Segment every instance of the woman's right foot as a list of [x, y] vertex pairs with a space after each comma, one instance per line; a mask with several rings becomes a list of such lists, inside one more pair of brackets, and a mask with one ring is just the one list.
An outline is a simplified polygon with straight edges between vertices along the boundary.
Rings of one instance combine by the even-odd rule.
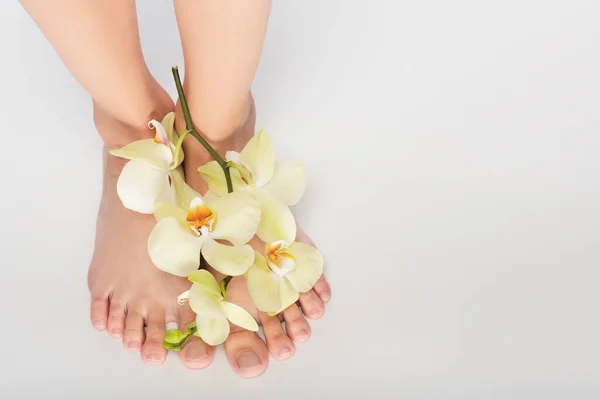
[[[154, 216], [137, 213], [125, 208], [118, 197], [116, 187], [120, 171], [127, 161], [109, 155], [106, 148], [104, 154], [104, 185], [98, 214], [95, 249], [88, 273], [88, 283], [91, 293], [91, 322], [96, 329], [102, 331], [106, 330], [110, 336], [122, 340], [125, 348], [132, 352], [140, 351], [143, 361], [150, 365], [159, 365], [166, 359], [167, 351], [162, 347], [166, 323], [176, 323], [182, 330], [196, 318], [187, 305], [179, 306], [176, 297], [190, 287], [189, 280], [164, 273], [154, 266], [148, 256], [147, 247], [148, 236], [155, 224]], [[185, 362], [195, 368], [206, 367], [212, 360], [214, 350], [197, 339], [186, 351]], [[133, 140], [154, 136], [150, 129], [129, 129], [116, 137], [128, 139], [124, 143], [115, 143], [119, 147]], [[96, 110], [96, 121], [99, 130], [109, 129], [113, 134], [124, 127]], [[170, 109], [157, 114], [154, 118], [161, 119]]]

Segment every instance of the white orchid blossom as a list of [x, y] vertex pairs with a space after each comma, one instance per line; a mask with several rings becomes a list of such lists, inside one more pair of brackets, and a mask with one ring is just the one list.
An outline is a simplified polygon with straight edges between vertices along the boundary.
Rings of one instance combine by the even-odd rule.
[[191, 308], [196, 314], [197, 336], [201, 337], [203, 341], [210, 345], [215, 346], [224, 342], [228, 336], [230, 331], [229, 322], [251, 331], [258, 331], [258, 325], [252, 316], [243, 308], [235, 304], [227, 302], [222, 293], [214, 277], [207, 270], [198, 270], [189, 274], [188, 278], [193, 284], [190, 290], [184, 293], [178, 297], [178, 301], [182, 303], [188, 300]]
[[117, 182], [117, 192], [123, 204], [127, 208], [140, 213], [149, 214], [153, 213], [156, 203], [173, 203], [175, 199], [174, 188], [172, 184], [172, 172], [177, 169], [183, 160], [183, 152], [179, 152], [176, 159], [175, 144], [178, 138], [174, 130], [174, 113], [168, 113], [160, 124], [156, 119], [149, 122], [149, 127], [154, 128], [156, 131], [154, 139], [144, 139], [133, 142], [119, 149], [109, 151], [112, 155], [130, 160], [123, 168]]
[[[306, 173], [304, 164], [296, 160], [275, 162], [274, 148], [269, 135], [265, 130], [261, 130], [258, 134], [251, 139], [240, 153], [230, 151], [226, 153], [227, 160], [231, 165], [230, 170], [234, 192], [240, 191], [250, 193], [255, 197], [261, 207], [262, 216], [257, 234], [262, 240], [269, 243], [282, 239], [291, 244], [296, 234], [296, 227], [295, 220], [288, 206], [297, 203], [303, 195], [306, 184]], [[224, 196], [227, 192], [226, 180], [222, 169], [216, 161], [211, 161], [197, 170], [206, 181], [211, 192], [218, 196]], [[273, 237], [268, 233], [275, 230], [283, 234], [279, 237]]]
[[[254, 255], [252, 248], [246, 244], [255, 234], [260, 218], [260, 206], [251, 196], [242, 192], [234, 192], [206, 203], [201, 196], [185, 183], [177, 179], [176, 186], [181, 185], [183, 195], [179, 198], [178, 205], [160, 204], [156, 205], [155, 216], [158, 222], [150, 234], [148, 241], [148, 252], [153, 263], [161, 270], [184, 278], [200, 267], [200, 253], [210, 265], [218, 271], [226, 275], [236, 276], [244, 274], [253, 261]], [[187, 209], [181, 207], [186, 198], [189, 202]], [[222, 243], [223, 240], [228, 241], [231, 245]]]

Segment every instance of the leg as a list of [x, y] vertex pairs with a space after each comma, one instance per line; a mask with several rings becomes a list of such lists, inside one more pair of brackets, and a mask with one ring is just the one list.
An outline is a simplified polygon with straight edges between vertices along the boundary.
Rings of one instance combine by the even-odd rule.
[[[96, 125], [106, 147], [119, 146], [144, 137], [152, 137], [153, 133], [146, 125], [150, 119], [160, 119], [174, 107], [171, 99], [150, 74], [143, 59], [138, 33], [134, 0], [21, 0], [24, 6], [56, 49], [70, 71], [92, 97]], [[161, 364], [167, 354], [161, 345], [166, 322], [190, 318], [176, 305], [176, 296], [190, 286], [185, 280], [164, 274], [152, 265], [146, 251], [147, 237], [154, 224], [153, 217], [134, 213], [123, 207], [116, 193], [116, 180], [124, 163], [104, 152], [105, 164], [103, 193], [98, 214], [96, 245], [88, 276], [89, 285], [92, 295], [91, 320], [97, 330], [106, 330], [113, 337], [123, 339], [124, 346], [131, 351], [141, 350], [144, 361], [149, 364]]]
[[[267, 0], [257, 0], [250, 2], [240, 2], [236, 0], [224, 0], [217, 2], [206, 0], [175, 0], [176, 13], [185, 57], [185, 88], [191, 112], [197, 128], [220, 153], [230, 150], [240, 150], [254, 133], [255, 125], [254, 105], [250, 89], [258, 64], [266, 31], [271, 2]], [[233, 326], [231, 333], [225, 344], [227, 357], [234, 370], [243, 377], [257, 376], [265, 370], [268, 362], [268, 351], [277, 359], [283, 360], [292, 356], [294, 352], [293, 341], [302, 342], [309, 338], [310, 329], [298, 307], [294, 305], [283, 313], [286, 320], [290, 320], [286, 334], [277, 318], [260, 314], [248, 296], [245, 277], [237, 277], [232, 280], [228, 289], [232, 301], [244, 306], [263, 326], [267, 344], [256, 334]], [[209, 160], [207, 152], [192, 138], [187, 138], [185, 166], [188, 182], [202, 193], [206, 190], [200, 176], [194, 171]], [[300, 301], [304, 314], [310, 318], [318, 318], [323, 314], [324, 302], [329, 300], [329, 286], [323, 277], [312, 291], [301, 296]], [[184, 129], [182, 114], [178, 106], [176, 122], [179, 131]], [[298, 240], [309, 241], [308, 237], [299, 235]]]

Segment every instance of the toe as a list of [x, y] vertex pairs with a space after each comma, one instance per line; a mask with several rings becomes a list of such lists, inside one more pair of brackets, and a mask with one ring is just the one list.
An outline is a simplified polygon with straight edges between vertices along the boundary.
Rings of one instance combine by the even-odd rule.
[[164, 310], [157, 308], [152, 310], [148, 313], [145, 336], [146, 338], [141, 351], [141, 355], [144, 362], [149, 365], [160, 365], [165, 361], [167, 352], [163, 345], [163, 341], [165, 329], [165, 319]]
[[106, 329], [107, 322], [108, 316], [108, 300], [107, 296], [99, 295], [93, 295], [91, 303], [91, 322], [95, 329], [102, 331]]
[[295, 353], [295, 348], [291, 339], [286, 334], [278, 317], [269, 315], [265, 313], [261, 313], [260, 318], [269, 351], [273, 357], [279, 360], [284, 360], [289, 358]]
[[298, 343], [302, 343], [307, 341], [310, 337], [311, 333], [310, 327], [299, 308], [296, 304], [292, 304], [292, 305], [283, 311], [283, 316], [285, 320], [286, 324], [286, 328], [287, 334], [292, 340]]
[[263, 340], [254, 332], [248, 331], [233, 325], [232, 325], [230, 334], [224, 345], [227, 358], [234, 371], [240, 376], [244, 378], [251, 378], [260, 375], [266, 368], [268, 364], [268, 354], [266, 346]]
[[144, 341], [144, 319], [140, 309], [136, 307], [133, 307], [128, 310], [125, 323], [125, 328], [123, 336], [123, 345], [128, 351], [135, 352], [139, 351]]
[[[179, 358], [183, 365], [191, 369], [201, 369], [207, 367], [212, 361], [214, 357], [214, 348], [205, 343], [199, 338], [193, 335], [188, 341], [184, 347], [178, 354]], [[179, 325], [181, 330], [185, 331], [190, 323], [194, 320], [194, 314], [189, 311], [184, 311], [180, 317], [180, 321]]]
[[324, 275], [321, 275], [321, 276], [314, 286], [313, 289], [315, 292], [319, 297], [323, 303], [327, 303], [330, 300], [331, 296], [331, 288]]
[[301, 306], [302, 311], [307, 318], [312, 319], [319, 319], [323, 315], [324, 311], [324, 305], [320, 298], [314, 291], [315, 290], [311, 290], [305, 293], [301, 293], [299, 297], [299, 302]]
[[123, 335], [125, 323], [126, 311], [126, 307], [125, 302], [120, 301], [117, 299], [111, 299], [109, 309], [109, 313], [107, 327], [108, 332], [110, 336], [117, 338], [121, 338]]

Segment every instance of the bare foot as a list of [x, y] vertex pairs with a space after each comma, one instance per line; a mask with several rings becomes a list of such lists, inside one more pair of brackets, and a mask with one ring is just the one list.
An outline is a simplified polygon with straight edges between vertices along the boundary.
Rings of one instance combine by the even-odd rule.
[[[110, 336], [122, 339], [125, 349], [134, 352], [141, 351], [142, 360], [148, 365], [158, 365], [165, 361], [167, 353], [163, 346], [163, 339], [166, 323], [174, 322], [184, 329], [195, 317], [189, 308], [177, 305], [177, 296], [191, 286], [187, 280], [162, 272], [152, 264], [147, 251], [147, 238], [155, 223], [154, 216], [136, 213], [125, 208], [117, 196], [116, 185], [119, 174], [126, 161], [109, 155], [104, 149], [104, 186], [98, 214], [95, 249], [88, 274], [88, 284], [92, 295], [91, 312], [91, 322], [98, 331], [107, 330]], [[153, 137], [153, 131], [143, 128], [138, 131], [114, 122], [96, 109], [96, 122], [99, 130], [109, 130], [116, 137], [124, 139], [124, 143], [112, 143], [119, 146], [144, 137]], [[192, 346], [187, 350], [188, 364], [197, 368], [208, 365], [212, 357], [212, 350], [203, 346], [197, 349]], [[168, 110], [156, 118], [161, 119]]]
[[[311, 329], [305, 318], [318, 319], [324, 314], [324, 305], [331, 297], [331, 289], [323, 275], [311, 291], [301, 294], [298, 303], [289, 307], [278, 316], [273, 317], [259, 311], [249, 296], [245, 276], [232, 278], [227, 290], [228, 300], [243, 307], [254, 316], [258, 323], [262, 325], [267, 343], [256, 333], [231, 325], [231, 332], [225, 343], [225, 350], [229, 363], [237, 374], [246, 378], [258, 376], [265, 370], [268, 364], [268, 353], [278, 360], [289, 359], [295, 352], [294, 342], [301, 343], [310, 339]], [[186, 179], [189, 185], [202, 194], [207, 191], [206, 184], [197, 172], [197, 168], [211, 160], [205, 149], [189, 136], [184, 142]], [[211, 144], [222, 156], [228, 150], [240, 151], [254, 134], [255, 124], [255, 115], [254, 102], [251, 98], [248, 116], [237, 132], [228, 139], [218, 143], [212, 142]], [[176, 111], [176, 127], [178, 132], [185, 129], [180, 107]], [[308, 236], [299, 229], [296, 240], [314, 245]], [[198, 368], [186, 361], [187, 345], [180, 354], [183, 364], [191, 368]], [[219, 282], [222, 277], [217, 271], [211, 270]], [[195, 337], [194, 342], [201, 342], [207, 349], [211, 348]], [[286, 323], [286, 330], [281, 323], [283, 319]], [[255, 244], [260, 251], [261, 245]]]

